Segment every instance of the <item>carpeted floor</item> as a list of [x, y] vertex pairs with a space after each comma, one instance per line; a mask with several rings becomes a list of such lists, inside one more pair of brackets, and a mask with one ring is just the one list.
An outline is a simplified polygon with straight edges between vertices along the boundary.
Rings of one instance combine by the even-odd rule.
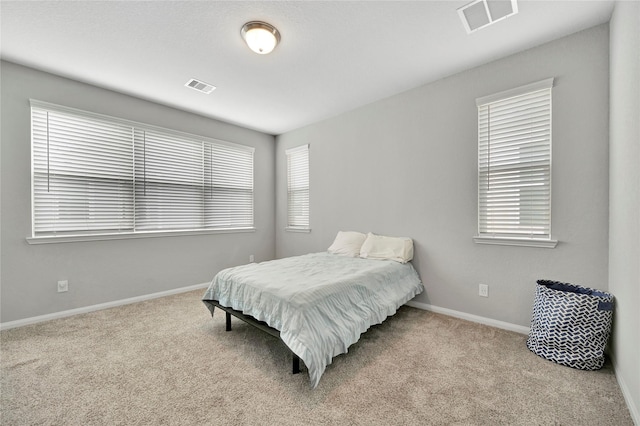
[[310, 389], [305, 367], [300, 375], [291, 375], [291, 357], [282, 342], [235, 319], [233, 332], [224, 332], [224, 314], [218, 311], [213, 319], [200, 300], [201, 290], [1, 332], [1, 425], [319, 425], [342, 424], [365, 425], [633, 425], [609, 363], [600, 371], [582, 371], [561, 366], [533, 355], [525, 346], [526, 336], [408, 307], [378, 326], [372, 327], [348, 353], [335, 358], [315, 390]]

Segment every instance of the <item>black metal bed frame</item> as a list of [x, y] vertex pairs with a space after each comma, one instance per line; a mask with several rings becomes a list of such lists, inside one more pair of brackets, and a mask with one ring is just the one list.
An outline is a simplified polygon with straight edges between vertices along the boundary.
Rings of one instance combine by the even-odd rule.
[[[224, 311], [226, 315], [226, 331], [232, 331], [231, 322], [231, 317], [232, 315], [241, 320], [281, 340], [280, 331], [270, 326], [264, 322], [256, 319], [237, 310], [223, 306], [216, 300], [207, 300], [205, 301]], [[292, 374], [298, 374], [300, 371], [300, 358], [289, 349], [292, 355]]]

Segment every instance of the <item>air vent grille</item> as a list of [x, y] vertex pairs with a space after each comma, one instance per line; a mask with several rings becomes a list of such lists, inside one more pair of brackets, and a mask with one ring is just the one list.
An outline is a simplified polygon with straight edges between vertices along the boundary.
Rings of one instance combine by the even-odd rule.
[[456, 10], [457, 11], [468, 34], [499, 21], [515, 14], [518, 12], [517, 4], [517, 0], [476, 0]]
[[194, 79], [190, 79], [185, 85], [185, 86], [201, 92], [206, 94], [210, 94], [216, 87], [207, 83]]

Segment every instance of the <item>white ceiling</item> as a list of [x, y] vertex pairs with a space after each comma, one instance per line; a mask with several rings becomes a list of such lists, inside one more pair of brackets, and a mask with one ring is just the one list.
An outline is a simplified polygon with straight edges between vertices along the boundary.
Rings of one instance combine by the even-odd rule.
[[[613, 1], [518, 1], [518, 14], [468, 36], [455, 10], [472, 0], [421, 1], [12, 1], [0, 2], [0, 54], [3, 59], [163, 104], [272, 134], [280, 134], [508, 55], [608, 21], [613, 8]], [[281, 42], [270, 55], [254, 54], [240, 37], [240, 27], [250, 20], [263, 20], [277, 27], [283, 36]], [[202, 94], [183, 85], [193, 77], [218, 87], [209, 95]]]

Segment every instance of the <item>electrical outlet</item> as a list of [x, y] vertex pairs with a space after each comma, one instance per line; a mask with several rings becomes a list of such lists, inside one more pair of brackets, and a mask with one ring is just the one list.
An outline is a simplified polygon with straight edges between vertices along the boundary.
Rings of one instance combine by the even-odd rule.
[[57, 291], [60, 292], [67, 292], [68, 290], [68, 280], [62, 280], [57, 282]]
[[479, 284], [479, 296], [486, 297], [490, 296], [489, 295], [489, 289], [488, 285], [484, 284]]
[[249, 255], [249, 262], [252, 263], [255, 261], [253, 253], [252, 255]]

